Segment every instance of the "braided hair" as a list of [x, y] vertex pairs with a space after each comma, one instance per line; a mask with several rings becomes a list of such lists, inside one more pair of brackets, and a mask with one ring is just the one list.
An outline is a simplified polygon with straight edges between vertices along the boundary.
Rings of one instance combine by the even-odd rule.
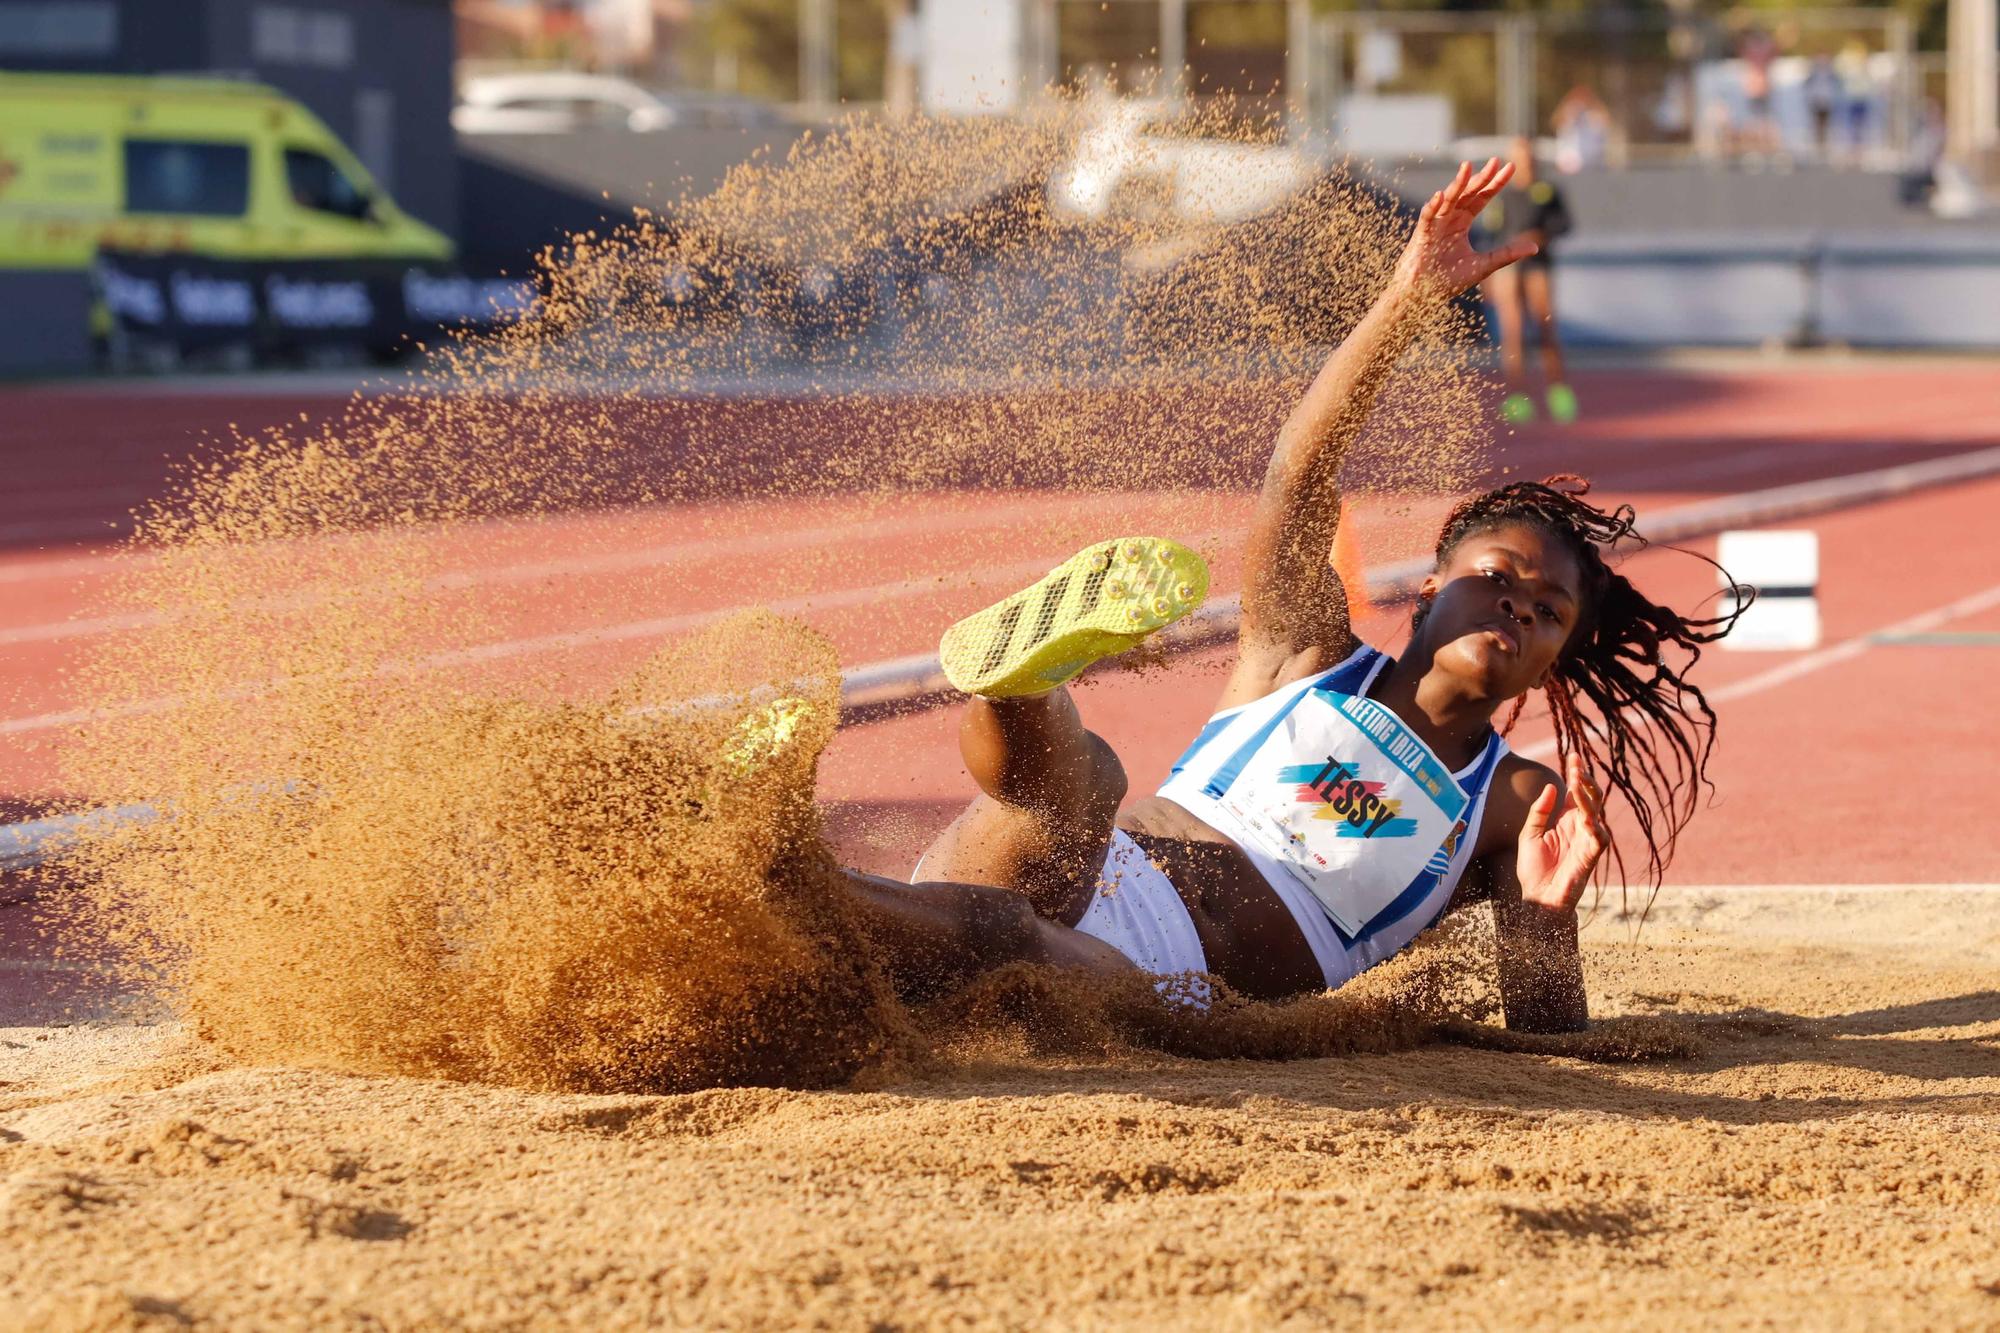
[[[1754, 593], [1724, 576], [1738, 598], [1734, 611], [1708, 619], [1689, 617], [1652, 602], [1606, 563], [1605, 555], [1624, 541], [1641, 550], [1649, 543], [1634, 530], [1635, 512], [1629, 504], [1607, 511], [1585, 501], [1591, 483], [1573, 474], [1559, 474], [1538, 482], [1515, 482], [1472, 497], [1450, 511], [1439, 534], [1435, 555], [1440, 568], [1463, 541], [1506, 525], [1527, 525], [1566, 547], [1582, 571], [1580, 615], [1544, 686], [1555, 735], [1559, 771], [1570, 754], [1578, 754], [1586, 774], [1625, 801], [1646, 844], [1648, 878], [1657, 889], [1680, 832], [1697, 808], [1701, 787], [1712, 788], [1705, 771], [1714, 742], [1716, 717], [1702, 691], [1686, 679], [1704, 647], [1727, 634]], [[1518, 698], [1501, 729], [1511, 731], [1526, 701]], [[1626, 863], [1614, 839], [1611, 852], [1623, 879]], [[1429, 605], [1419, 601], [1412, 628], [1420, 628]]]

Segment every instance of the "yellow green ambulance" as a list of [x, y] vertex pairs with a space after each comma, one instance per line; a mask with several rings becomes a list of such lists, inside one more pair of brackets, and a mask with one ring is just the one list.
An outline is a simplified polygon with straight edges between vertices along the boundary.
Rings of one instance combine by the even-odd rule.
[[0, 73], [0, 269], [56, 270], [89, 268], [100, 246], [127, 251], [179, 253], [226, 260], [384, 259], [448, 260], [454, 250], [447, 236], [404, 213], [332, 132], [307, 109], [270, 87], [230, 79]]

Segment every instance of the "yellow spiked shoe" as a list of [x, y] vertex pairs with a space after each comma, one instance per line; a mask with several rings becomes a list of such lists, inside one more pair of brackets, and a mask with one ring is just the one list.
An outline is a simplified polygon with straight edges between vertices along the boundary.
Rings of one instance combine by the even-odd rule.
[[1208, 591], [1208, 571], [1202, 558], [1189, 548], [1161, 537], [1125, 537], [1088, 546], [1027, 588], [953, 624], [941, 638], [940, 659], [951, 685], [966, 693], [1001, 699], [1046, 692], [1068, 681], [1098, 660], [1124, 651], [1198, 607]]
[[812, 713], [813, 705], [802, 697], [784, 697], [752, 712], [738, 724], [722, 752], [722, 758], [734, 776], [745, 777], [784, 749], [792, 740], [802, 724]]

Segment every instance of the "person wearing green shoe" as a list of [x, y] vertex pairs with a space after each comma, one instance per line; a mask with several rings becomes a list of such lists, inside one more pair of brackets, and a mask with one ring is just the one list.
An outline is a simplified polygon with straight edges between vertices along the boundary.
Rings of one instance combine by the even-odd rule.
[[[1018, 959], [1155, 975], [1169, 999], [1199, 1005], [1202, 993], [1173, 978], [1216, 977], [1248, 998], [1273, 999], [1335, 986], [1395, 954], [1457, 904], [1495, 902], [1501, 986], [1508, 1024], [1547, 1032], [1587, 1022], [1575, 907], [1608, 845], [1599, 782], [1628, 805], [1656, 878], [1696, 804], [1715, 719], [1683, 666], [1732, 622], [1685, 618], [1643, 596], [1605, 562], [1608, 551], [1633, 537], [1631, 511], [1595, 508], [1574, 479], [1514, 483], [1466, 500], [1445, 521], [1400, 659], [1359, 641], [1333, 550], [1341, 515], [1340, 466], [1398, 360], [1440, 304], [1536, 250], [1529, 236], [1480, 254], [1467, 241], [1472, 221], [1506, 185], [1512, 169], [1494, 160], [1476, 174], [1469, 163], [1424, 208], [1387, 289], [1322, 370], [1281, 430], [1247, 536], [1237, 659], [1217, 708], [1157, 793], [1127, 804], [1127, 777], [1111, 745], [1087, 728], [1066, 681], [1193, 611], [1208, 589], [1199, 555], [1162, 537], [1132, 536], [1098, 543], [944, 633], [939, 654], [948, 679], [968, 694], [959, 750], [979, 794], [923, 855], [908, 885], [856, 876], [857, 892], [900, 987], [934, 990], [979, 969]], [[1511, 752], [1494, 724], [1536, 689], [1545, 692], [1564, 759], [1561, 774]]]
[[1567, 382], [1556, 318], [1551, 266], [1553, 241], [1571, 230], [1572, 221], [1560, 189], [1552, 182], [1538, 178], [1531, 140], [1516, 136], [1509, 151], [1514, 178], [1488, 205], [1481, 221], [1501, 247], [1521, 239], [1534, 243], [1536, 251], [1518, 263], [1494, 271], [1482, 284], [1482, 292], [1497, 314], [1507, 393], [1501, 408], [1502, 420], [1511, 425], [1525, 425], [1536, 418], [1535, 402], [1528, 389], [1524, 344], [1527, 324], [1532, 319], [1538, 335], [1548, 415], [1559, 424], [1573, 423], [1578, 414], [1578, 398]]

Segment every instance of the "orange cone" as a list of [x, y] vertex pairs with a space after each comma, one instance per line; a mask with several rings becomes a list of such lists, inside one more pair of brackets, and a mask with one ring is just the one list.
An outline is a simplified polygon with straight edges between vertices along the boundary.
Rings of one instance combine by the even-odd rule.
[[1358, 532], [1349, 507], [1343, 503], [1337, 525], [1332, 548], [1333, 564], [1345, 587], [1352, 621], [1371, 614], [1375, 610], [1368, 596], [1365, 570]]

